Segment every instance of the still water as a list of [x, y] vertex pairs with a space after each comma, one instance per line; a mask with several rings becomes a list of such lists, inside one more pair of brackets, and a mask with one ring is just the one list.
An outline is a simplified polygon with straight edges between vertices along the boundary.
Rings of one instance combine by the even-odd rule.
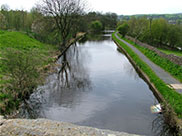
[[160, 118], [163, 115], [152, 114], [150, 110], [150, 106], [158, 103], [152, 92], [142, 78], [140, 78], [136, 71], [122, 52], [118, 51], [117, 47], [111, 39], [111, 34], [104, 34], [101, 39], [93, 40], [88, 40], [82, 43], [78, 43], [72, 46], [58, 61], [57, 72], [53, 73], [47, 77], [46, 84], [38, 87], [27, 102], [29, 104], [23, 106], [20, 112], [20, 117], [31, 118], [45, 118], [53, 120], [69, 122], [80, 125], [89, 126], [98, 128], [107, 129], [118, 131], [122, 131], [130, 133], [146, 135], [158, 135], [157, 133], [160, 129], [157, 127], [164, 125]]

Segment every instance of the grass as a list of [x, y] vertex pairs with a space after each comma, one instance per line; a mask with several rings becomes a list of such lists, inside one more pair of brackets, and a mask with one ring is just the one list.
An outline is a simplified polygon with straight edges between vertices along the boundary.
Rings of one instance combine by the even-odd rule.
[[172, 54], [178, 56], [182, 56], [182, 51], [178, 51], [170, 50], [159, 48], [157, 49], [166, 54]]
[[[136, 44], [133, 42], [125, 38], [123, 38], [126, 41], [134, 46], [139, 50], [152, 61], [163, 69], [169, 73], [175, 78], [181, 82], [182, 82], [182, 66], [176, 64], [165, 58], [160, 57], [158, 54], [153, 51], [149, 49]], [[118, 34], [118, 36], [120, 36], [121, 39], [123, 37], [121, 37], [122, 36]]]
[[[52, 56], [54, 52], [55, 52], [57, 48], [51, 45], [45, 44], [38, 41], [32, 38], [31, 38], [25, 34], [21, 33], [22, 32], [10, 31], [1, 31], [0, 29], [0, 58], [4, 58], [3, 57], [1, 52], [5, 52], [7, 48], [11, 48], [17, 50], [25, 52], [32, 52], [30, 51], [34, 50], [38, 52], [37, 55], [38, 57], [45, 58], [44, 61], [45, 59], [44, 65], [45, 65], [51, 61], [50, 56]], [[0, 68], [0, 76], [2, 76], [1, 69], [1, 65]]]
[[8, 31], [1, 31], [0, 29], [0, 52], [2, 52], [2, 50], [8, 48], [12, 48], [17, 49], [23, 51], [31, 51], [33, 49], [39, 50], [40, 52], [44, 54], [48, 53], [48, 51], [56, 49], [54, 47], [47, 44], [44, 44], [32, 38], [31, 38], [25, 34], [21, 33], [22, 32], [10, 31], [12, 32]]
[[[41, 68], [54, 61], [53, 57], [57, 51], [57, 47], [50, 45], [42, 43], [20, 32], [12, 31], [4, 31], [0, 30], [0, 62], [2, 62], [4, 52], [8, 51], [7, 49], [11, 48], [11, 49], [19, 51], [26, 53], [30, 53], [31, 55], [32, 51], [34, 51], [36, 52], [35, 56], [30, 56], [33, 57], [31, 58], [36, 57], [41, 60], [41, 64], [37, 65], [36, 64], [37, 68]], [[8, 81], [5, 77], [6, 73], [3, 73], [3, 65], [4, 64], [0, 65], [0, 111], [4, 108], [3, 110], [7, 110], [7, 112], [8, 114], [11, 109], [10, 109], [5, 106], [14, 107], [12, 106], [17, 106], [19, 102], [14, 100], [14, 98], [8, 94], [7, 95], [6, 91], [2, 91], [2, 89]]]
[[126, 45], [115, 37], [115, 36], [114, 32], [112, 36], [113, 38], [113, 39], [125, 49], [130, 56], [135, 62], [140, 69], [144, 72], [146, 73], [150, 80], [155, 86], [162, 95], [164, 98], [171, 106], [172, 107], [179, 118], [182, 118], [182, 95], [178, 93], [174, 90], [168, 87], [153, 71], [146, 63], [141, 60], [139, 56], [134, 53], [133, 50]]

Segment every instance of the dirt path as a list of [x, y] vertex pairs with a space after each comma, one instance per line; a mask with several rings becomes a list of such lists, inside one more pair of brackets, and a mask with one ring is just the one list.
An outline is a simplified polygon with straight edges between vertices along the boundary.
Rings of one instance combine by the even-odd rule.
[[164, 81], [164, 82], [172, 87], [178, 92], [182, 94], [182, 84], [177, 80], [173, 77], [167, 72], [157, 65], [155, 64], [151, 61], [142, 53], [136, 48], [134, 46], [123, 40], [116, 34], [118, 33], [115, 33], [115, 35], [117, 38], [118, 39], [124, 43], [132, 49], [144, 62], [150, 66], [152, 70], [156, 73], [156, 75]]

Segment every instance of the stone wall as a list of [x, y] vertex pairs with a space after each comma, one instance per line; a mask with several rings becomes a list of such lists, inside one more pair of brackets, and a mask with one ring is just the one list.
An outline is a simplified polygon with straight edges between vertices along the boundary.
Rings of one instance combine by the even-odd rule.
[[135, 39], [129, 36], [126, 36], [126, 38], [134, 42], [139, 45], [149, 49], [155, 52], [160, 56], [169, 60], [178, 65], [182, 65], [182, 57], [176, 56], [172, 54], [170, 54], [168, 55], [160, 51], [156, 48], [145, 43], [140, 42], [139, 40], [135, 40]]
[[7, 120], [3, 119], [0, 115], [0, 136], [137, 136], [137, 135], [125, 133], [123, 132], [116, 132], [108, 130], [103, 130], [95, 128], [74, 125], [70, 123], [61, 122], [53, 121], [45, 119], [38, 119], [34, 120], [26, 119], [13, 119]]

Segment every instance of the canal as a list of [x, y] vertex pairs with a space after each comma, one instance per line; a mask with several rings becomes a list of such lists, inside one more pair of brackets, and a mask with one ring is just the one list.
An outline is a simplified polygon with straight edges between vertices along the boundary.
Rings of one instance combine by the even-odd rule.
[[135, 134], [148, 135], [158, 135], [162, 130], [164, 125], [162, 119], [162, 115], [158, 114], [152, 114], [149, 107], [152, 105], [159, 104], [149, 87], [141, 77], [137, 73], [126, 57], [117, 47], [111, 38], [111, 34], [105, 34], [94, 40], [88, 40], [71, 46], [65, 54], [58, 60], [57, 64], [56, 71], [48, 76], [45, 85], [39, 86], [35, 92], [31, 96], [27, 103], [23, 105], [20, 111], [20, 117], [29, 118], [45, 118], [58, 121], [70, 122], [75, 124], [94, 127], [104, 129], [108, 129], [116, 131], [121, 131]]

